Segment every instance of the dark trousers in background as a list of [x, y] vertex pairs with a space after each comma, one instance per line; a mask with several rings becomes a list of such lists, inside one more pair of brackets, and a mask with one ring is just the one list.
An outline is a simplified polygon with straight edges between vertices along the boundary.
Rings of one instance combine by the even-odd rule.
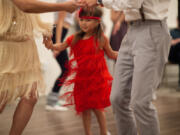
[[[62, 51], [59, 55], [58, 53], [58, 56], [56, 58], [57, 61], [60, 67], [62, 72], [61, 73], [56, 80], [53, 87], [52, 92], [59, 93], [59, 92], [61, 88], [60, 84], [59, 86], [60, 83], [63, 84], [63, 82], [60, 82], [59, 79], [61, 79], [66, 71], [65, 65], [68, 60], [68, 55], [67, 50]], [[64, 28], [63, 27], [61, 41], [62, 43], [68, 31], [68, 29]], [[53, 30], [53, 38], [52, 36], [53, 43], [56, 43], [56, 27], [54, 27]]]
[[[61, 69], [61, 73], [56, 80], [53, 87], [51, 92], [48, 94], [47, 99], [47, 105], [54, 106], [55, 106], [59, 99], [59, 93], [61, 89], [62, 85], [59, 84], [63, 84], [63, 81], [59, 82], [61, 81], [59, 79], [63, 80], [62, 78], [64, 75], [66, 71], [67, 70], [65, 66], [66, 62], [68, 62], [68, 55], [67, 50], [65, 50], [63, 51], [59, 54], [58, 55], [56, 58], [57, 62], [58, 62], [59, 66]], [[63, 27], [61, 41], [63, 42], [64, 39], [68, 31], [68, 29], [64, 28]], [[56, 27], [54, 27], [53, 30], [53, 36], [52, 38], [54, 44], [56, 41]]]

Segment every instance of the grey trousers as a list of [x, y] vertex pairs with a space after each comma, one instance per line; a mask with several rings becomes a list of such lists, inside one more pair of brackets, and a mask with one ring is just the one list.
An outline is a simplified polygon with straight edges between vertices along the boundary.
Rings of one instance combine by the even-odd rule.
[[167, 61], [168, 57], [171, 38], [169, 34], [169, 31], [165, 21], [159, 21], [147, 20], [144, 22], [140, 21], [136, 21], [129, 25], [128, 31], [122, 42], [117, 61], [115, 68], [114, 78], [111, 95], [110, 97], [114, 113], [115, 113], [115, 119], [117, 123], [118, 135], [159, 135], [160, 133], [159, 123], [156, 109], [152, 102], [152, 98], [153, 92], [158, 86], [161, 80], [162, 75], [164, 66]]

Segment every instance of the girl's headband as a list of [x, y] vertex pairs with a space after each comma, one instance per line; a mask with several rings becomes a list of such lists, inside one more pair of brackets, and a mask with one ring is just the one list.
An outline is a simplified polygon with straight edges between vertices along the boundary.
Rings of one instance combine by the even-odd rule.
[[79, 18], [84, 19], [90, 19], [101, 20], [101, 18], [100, 17], [90, 16], [80, 16], [80, 15], [83, 10], [83, 8], [80, 8], [79, 13]]

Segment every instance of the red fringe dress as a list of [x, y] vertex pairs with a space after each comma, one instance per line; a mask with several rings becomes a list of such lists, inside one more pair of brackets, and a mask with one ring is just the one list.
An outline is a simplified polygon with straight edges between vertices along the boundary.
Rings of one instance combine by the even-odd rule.
[[110, 95], [112, 79], [113, 79], [108, 70], [104, 56], [104, 50], [100, 49], [99, 50], [98, 43], [95, 43], [94, 37], [92, 36], [89, 38], [84, 40], [80, 40], [75, 44], [73, 45], [71, 44], [74, 36], [72, 34], [66, 41], [67, 43], [70, 47], [70, 59], [67, 65], [68, 65], [68, 71], [67, 76], [71, 76], [74, 75], [73, 77], [69, 77], [67, 78], [71, 78], [66, 80], [64, 84], [66, 86], [70, 86], [68, 85], [74, 84], [73, 90], [71, 92], [67, 92], [63, 95], [67, 96], [66, 98], [70, 105], [71, 104], [75, 104], [75, 108], [77, 113], [79, 113], [89, 109], [103, 109], [106, 107], [110, 106]]

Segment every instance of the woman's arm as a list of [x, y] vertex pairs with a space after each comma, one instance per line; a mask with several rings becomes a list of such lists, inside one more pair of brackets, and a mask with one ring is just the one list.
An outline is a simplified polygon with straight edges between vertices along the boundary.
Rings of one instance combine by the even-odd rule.
[[16, 6], [20, 8], [22, 11], [30, 13], [41, 13], [48, 12], [63, 11], [72, 12], [76, 10], [77, 8], [76, 2], [74, 1], [70, 1], [59, 3], [52, 3], [44, 2], [37, 0], [12, 0]]
[[66, 12], [62, 11], [60, 13], [59, 11], [57, 24], [56, 31], [56, 43], [60, 43], [61, 42], [62, 32], [64, 19], [66, 15]]
[[103, 48], [107, 56], [112, 59], [117, 59], [118, 53], [118, 51], [116, 51], [112, 50], [112, 49], [107, 38], [105, 36], [105, 40], [106, 40], [104, 45]]

